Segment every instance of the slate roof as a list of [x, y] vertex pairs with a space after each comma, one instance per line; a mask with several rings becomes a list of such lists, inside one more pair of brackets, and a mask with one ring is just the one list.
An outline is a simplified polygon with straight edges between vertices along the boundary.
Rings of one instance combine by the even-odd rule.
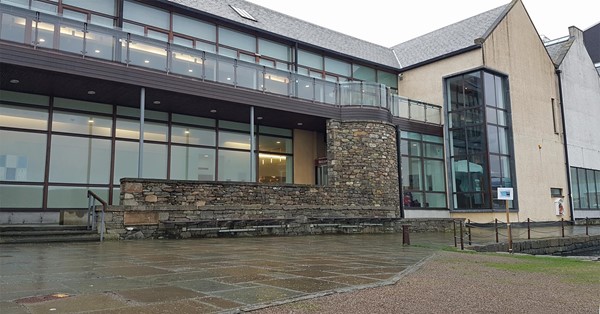
[[[350, 36], [298, 19], [243, 0], [167, 0], [168, 2], [177, 4], [200, 11], [257, 29], [293, 39], [300, 42], [337, 52], [355, 59], [361, 59], [394, 68], [399, 69], [399, 64], [391, 48], [385, 47]], [[253, 16], [257, 21], [253, 21], [242, 17], [232, 9], [229, 5], [245, 10]]]
[[545, 45], [547, 51], [551, 58], [553, 62], [556, 66], [560, 66], [564, 58], [568, 52], [575, 40], [574, 38], [566, 37], [562, 40], [557, 40], [549, 42]]
[[405, 68], [413, 66], [454, 53], [465, 50], [472, 47], [476, 47], [475, 40], [481, 38], [485, 39], [502, 19], [514, 4], [515, 0], [510, 3], [499, 7], [466, 19], [397, 45], [393, 47], [400, 62], [401, 67]]

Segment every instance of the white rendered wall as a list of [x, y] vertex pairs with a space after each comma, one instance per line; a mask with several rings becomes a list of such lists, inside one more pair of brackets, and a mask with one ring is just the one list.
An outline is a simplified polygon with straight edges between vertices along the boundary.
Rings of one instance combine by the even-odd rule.
[[562, 79], [563, 101], [565, 112], [566, 129], [568, 144], [570, 166], [591, 169], [600, 170], [600, 78], [584, 45], [582, 31], [571, 27], [570, 32], [576, 39], [559, 68], [562, 72]]

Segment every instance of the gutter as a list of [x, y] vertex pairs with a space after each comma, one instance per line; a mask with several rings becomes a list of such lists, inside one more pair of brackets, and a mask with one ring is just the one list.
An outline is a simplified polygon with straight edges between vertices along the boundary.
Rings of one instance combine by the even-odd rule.
[[564, 150], [566, 167], [567, 183], [567, 192], [571, 217], [571, 221], [575, 221], [573, 204], [572, 195], [571, 180], [570, 165], [568, 149], [568, 141], [566, 131], [566, 122], [564, 106], [563, 97], [563, 92], [562, 81], [561, 77], [562, 71], [558, 69], [555, 71], [558, 81], [560, 106], [561, 112], [561, 123], [563, 131]]

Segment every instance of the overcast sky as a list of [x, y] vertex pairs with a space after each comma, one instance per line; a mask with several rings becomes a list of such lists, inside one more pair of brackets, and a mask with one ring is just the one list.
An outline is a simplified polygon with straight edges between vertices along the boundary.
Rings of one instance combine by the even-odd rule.
[[[419, 0], [415, 1], [399, 0], [377, 0], [359, 1], [337, 0], [305, 0], [301, 1], [279, 0], [247, 0], [285, 14], [371, 42], [390, 47], [453, 23], [508, 3], [511, 0]], [[539, 33], [553, 39], [568, 35], [568, 26], [575, 26], [584, 30], [600, 22], [600, 0], [523, 0], [526, 7]]]

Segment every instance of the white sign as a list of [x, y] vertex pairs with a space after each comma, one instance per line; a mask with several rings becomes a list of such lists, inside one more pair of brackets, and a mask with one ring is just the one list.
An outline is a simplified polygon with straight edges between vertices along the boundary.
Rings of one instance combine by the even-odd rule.
[[513, 188], [498, 188], [498, 199], [501, 200], [513, 200]]

